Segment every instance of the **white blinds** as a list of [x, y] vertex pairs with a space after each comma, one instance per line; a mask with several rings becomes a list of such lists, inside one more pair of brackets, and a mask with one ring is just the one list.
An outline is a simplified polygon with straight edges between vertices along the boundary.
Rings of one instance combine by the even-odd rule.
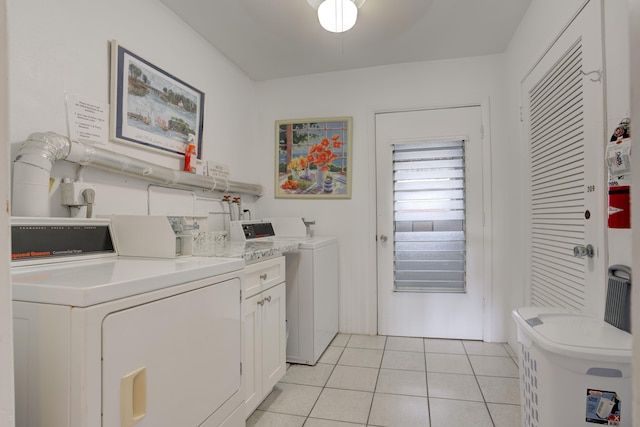
[[395, 144], [393, 152], [394, 184], [394, 284], [396, 291], [464, 292], [465, 288], [465, 208], [464, 141], [427, 142]]
[[573, 246], [584, 244], [584, 188], [584, 170], [585, 166], [583, 128], [582, 45], [579, 41], [568, 50], [529, 93], [530, 110], [531, 226], [531, 301], [533, 305], [559, 306], [581, 310], [584, 306], [585, 260], [573, 257]]

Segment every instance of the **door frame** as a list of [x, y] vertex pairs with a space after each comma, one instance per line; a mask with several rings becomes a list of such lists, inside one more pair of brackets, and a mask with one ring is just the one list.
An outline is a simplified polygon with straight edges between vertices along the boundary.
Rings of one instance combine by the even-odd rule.
[[[492, 148], [490, 112], [490, 99], [486, 97], [480, 101], [472, 101], [456, 104], [431, 105], [401, 108], [397, 107], [386, 107], [371, 108], [368, 113], [369, 147], [369, 158], [370, 194], [373, 201], [377, 201], [376, 166], [376, 143], [375, 120], [376, 114], [404, 112], [423, 110], [436, 110], [466, 107], [481, 107], [482, 132], [483, 192], [483, 203], [484, 219], [483, 236], [484, 240], [483, 249], [484, 254], [483, 265], [483, 292], [484, 296], [483, 317], [483, 341], [490, 342], [494, 340], [494, 335], [493, 290], [492, 280], [493, 276], [493, 258], [492, 243], [493, 227], [492, 204], [492, 167], [491, 157]], [[371, 334], [378, 334], [378, 285], [377, 262], [378, 255], [377, 234], [377, 208], [369, 210], [368, 222], [372, 224], [369, 238], [373, 249], [370, 253], [370, 276], [374, 279], [368, 293], [369, 321]]]

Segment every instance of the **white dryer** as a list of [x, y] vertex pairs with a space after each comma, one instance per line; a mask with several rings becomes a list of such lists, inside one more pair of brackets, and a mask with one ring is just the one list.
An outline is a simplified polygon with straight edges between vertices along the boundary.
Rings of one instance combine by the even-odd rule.
[[112, 243], [108, 220], [35, 219], [15, 218], [12, 222], [13, 253], [12, 272], [16, 399], [16, 427], [155, 426], [244, 426], [243, 396], [241, 390], [241, 330], [240, 291], [244, 275], [244, 260], [238, 259], [186, 257], [171, 259], [120, 258]]

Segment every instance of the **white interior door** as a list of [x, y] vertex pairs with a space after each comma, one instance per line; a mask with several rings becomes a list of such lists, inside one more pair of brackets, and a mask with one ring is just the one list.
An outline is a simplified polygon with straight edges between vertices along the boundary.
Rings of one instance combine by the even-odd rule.
[[[385, 335], [475, 339], [483, 339], [484, 261], [483, 150], [482, 111], [480, 106], [463, 107], [376, 114], [378, 303], [378, 332]], [[412, 163], [405, 163], [408, 154]], [[434, 187], [425, 191], [423, 185]], [[420, 149], [425, 152], [415, 155]]]
[[[606, 225], [605, 191], [606, 187], [604, 114], [602, 70], [601, 19], [600, 0], [591, 0], [576, 17], [541, 59], [522, 83], [523, 120], [528, 148], [529, 179], [526, 187], [529, 216], [527, 258], [528, 267], [526, 305], [551, 306], [590, 312], [599, 317], [603, 316], [606, 278], [606, 259], [605, 236]], [[593, 245], [594, 257], [575, 258], [573, 247]]]

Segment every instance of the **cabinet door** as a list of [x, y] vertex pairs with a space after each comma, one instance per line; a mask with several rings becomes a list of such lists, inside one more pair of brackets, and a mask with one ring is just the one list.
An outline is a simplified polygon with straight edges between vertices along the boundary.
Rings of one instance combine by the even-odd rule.
[[[236, 392], [240, 390], [241, 382], [240, 370], [241, 342], [240, 280], [235, 279], [110, 314], [103, 322], [103, 426], [131, 425], [132, 420], [136, 427], [153, 426], [196, 426], [201, 424]], [[128, 421], [121, 423], [121, 413], [129, 414]]]
[[242, 380], [244, 392], [246, 417], [249, 417], [262, 400], [262, 332], [261, 307], [259, 303], [262, 299], [262, 294], [257, 294], [250, 298], [246, 299], [243, 303], [243, 371]]
[[286, 284], [282, 283], [263, 292], [262, 297], [264, 303], [262, 307], [263, 339], [262, 347], [263, 351], [262, 359], [263, 363], [263, 389], [265, 396], [282, 377], [286, 370], [286, 308], [285, 285]]

